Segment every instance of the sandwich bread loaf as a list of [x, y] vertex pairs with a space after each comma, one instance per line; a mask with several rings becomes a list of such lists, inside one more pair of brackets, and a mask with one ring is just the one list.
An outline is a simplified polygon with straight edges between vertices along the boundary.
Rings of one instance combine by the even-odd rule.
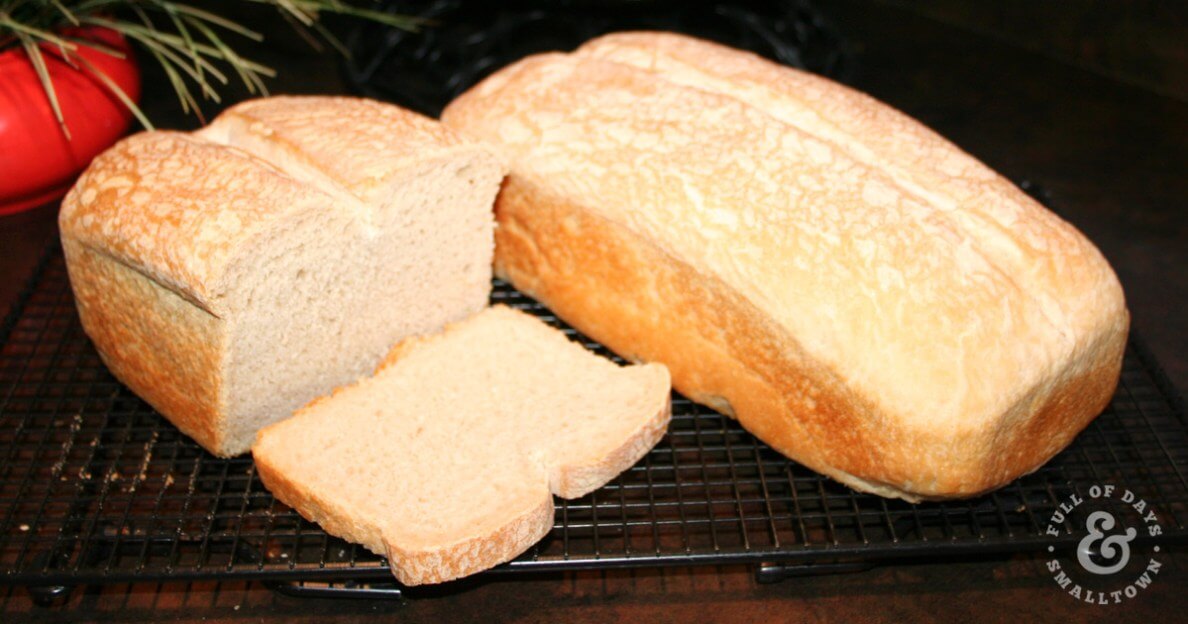
[[493, 221], [490, 208], [504, 170], [496, 158], [433, 121], [390, 105], [357, 99], [330, 97], [274, 97], [236, 105], [198, 133], [143, 132], [122, 141], [95, 160], [62, 203], [60, 230], [73, 290], [84, 329], [115, 376], [211, 452], [225, 457], [247, 451], [260, 427], [288, 415], [306, 402], [371, 371], [393, 344], [405, 337], [434, 331], [485, 307], [489, 293]]
[[970, 496], [990, 490], [1038, 467], [1067, 445], [1107, 404], [1117, 383], [1129, 323], [1122, 292], [1111, 267], [1085, 237], [982, 164], [904, 114], [844, 86], [719, 45], [671, 34], [625, 33], [598, 38], [572, 53], [531, 56], [494, 74], [449, 105], [443, 123], [500, 151], [512, 170], [497, 201], [496, 272], [549, 306], [568, 322], [626, 357], [668, 364], [678, 391], [731, 416], [782, 453], [857, 489], [910, 500]]

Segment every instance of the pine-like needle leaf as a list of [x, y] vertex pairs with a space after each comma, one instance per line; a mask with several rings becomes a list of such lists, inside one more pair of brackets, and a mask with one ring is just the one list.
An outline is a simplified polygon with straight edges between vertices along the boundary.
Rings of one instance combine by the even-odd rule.
[[[98, 79], [127, 107], [145, 128], [153, 127], [141, 109], [103, 70], [77, 52], [81, 45], [120, 59], [126, 56], [121, 50], [78, 34], [61, 34], [64, 27], [99, 27], [111, 29], [143, 48], [162, 67], [183, 111], [203, 117], [191, 83], [203, 100], [220, 101], [219, 87], [229, 83], [223, 68], [230, 67], [251, 93], [268, 94], [265, 79], [277, 75], [274, 69], [238, 54], [227, 35], [258, 42], [264, 39], [261, 33], [194, 3], [171, 0], [0, 0], [0, 50], [19, 44], [31, 62], [57, 120], [66, 136], [70, 137], [46, 58], [47, 53]], [[427, 22], [418, 18], [398, 15], [340, 0], [243, 0], [275, 7], [300, 35], [318, 50], [324, 42], [345, 56], [350, 53], [344, 44], [320, 22], [321, 14], [332, 13], [413, 31]]]

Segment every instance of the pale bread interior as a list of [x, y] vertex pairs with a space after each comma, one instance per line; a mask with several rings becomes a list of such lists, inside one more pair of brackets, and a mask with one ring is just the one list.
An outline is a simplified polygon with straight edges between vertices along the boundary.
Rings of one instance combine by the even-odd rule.
[[358, 210], [346, 198], [277, 223], [255, 243], [257, 250], [228, 282], [234, 285], [227, 297], [229, 339], [226, 360], [226, 412], [223, 435], [227, 448], [247, 450], [260, 427], [285, 417], [310, 399], [369, 373], [394, 342], [406, 337], [434, 331], [485, 307], [490, 285], [490, 258], [493, 252], [490, 205], [502, 172], [495, 161], [476, 151], [456, 153], [401, 170], [391, 182], [392, 189], [384, 205]]
[[538, 319], [499, 305], [449, 327], [444, 333], [403, 343], [375, 375], [308, 405], [290, 419], [263, 429], [252, 451], [264, 482], [280, 499], [332, 532], [388, 556], [398, 579], [407, 584], [439, 582], [479, 571], [516, 556], [552, 528], [551, 492], [566, 497], [578, 497], [602, 485], [640, 459], [662, 436], [669, 418], [669, 376], [665, 366], [653, 364], [622, 367], [590, 353]]

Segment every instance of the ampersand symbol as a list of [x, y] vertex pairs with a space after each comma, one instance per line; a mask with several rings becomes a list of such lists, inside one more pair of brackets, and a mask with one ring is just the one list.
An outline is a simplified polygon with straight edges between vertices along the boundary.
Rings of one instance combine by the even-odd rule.
[[[1086, 521], [1086, 530], [1090, 533], [1079, 542], [1077, 550], [1077, 559], [1081, 566], [1090, 573], [1101, 575], [1113, 574], [1126, 566], [1130, 557], [1129, 542], [1135, 539], [1137, 533], [1134, 528], [1127, 528], [1124, 534], [1107, 536], [1105, 532], [1114, 528], [1116, 521], [1110, 513], [1103, 511], [1096, 511], [1089, 515]], [[1093, 547], [1098, 544], [1097, 553], [1108, 562], [1117, 558], [1116, 563], [1106, 566], [1097, 565], [1093, 560]]]

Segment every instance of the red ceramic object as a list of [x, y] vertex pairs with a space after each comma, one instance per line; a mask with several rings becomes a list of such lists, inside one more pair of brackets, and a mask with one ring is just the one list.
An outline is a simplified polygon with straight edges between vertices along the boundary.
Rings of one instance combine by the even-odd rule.
[[[7, 214], [35, 207], [61, 197], [91, 160], [123, 135], [132, 117], [131, 113], [107, 87], [83, 68], [76, 69], [61, 59], [55, 46], [43, 46], [44, 55], [70, 135], [63, 133], [33, 66], [22, 48], [18, 46], [0, 52], [0, 214]], [[118, 84], [136, 102], [140, 94], [140, 73], [125, 39], [113, 30], [96, 28], [72, 28], [63, 32], [74, 36], [87, 38], [124, 52], [126, 58], [120, 59], [80, 45], [78, 53]]]

